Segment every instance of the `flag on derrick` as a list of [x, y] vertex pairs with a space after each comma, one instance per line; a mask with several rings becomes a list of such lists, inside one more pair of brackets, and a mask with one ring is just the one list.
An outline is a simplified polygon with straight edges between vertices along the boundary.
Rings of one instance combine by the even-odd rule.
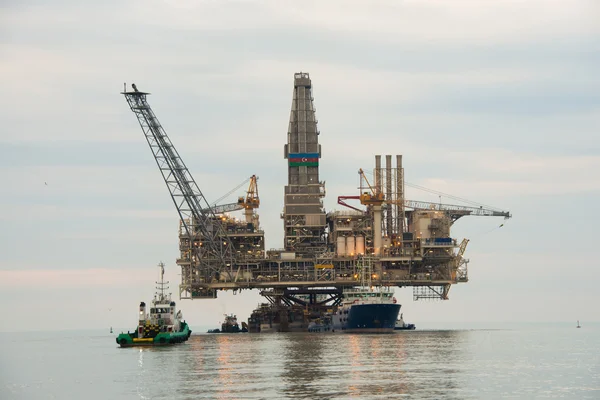
[[297, 153], [288, 155], [289, 165], [293, 167], [300, 166], [309, 166], [314, 167], [318, 166], [319, 153]]

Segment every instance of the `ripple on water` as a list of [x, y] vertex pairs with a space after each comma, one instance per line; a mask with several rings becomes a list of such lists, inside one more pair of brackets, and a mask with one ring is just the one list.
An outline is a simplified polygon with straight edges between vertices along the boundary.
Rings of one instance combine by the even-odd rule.
[[38, 337], [19, 348], [9, 341], [0, 342], [1, 349], [0, 399], [82, 398], [91, 399], [194, 399], [198, 398], [229, 399], [324, 399], [332, 398], [367, 399], [411, 398], [430, 399], [531, 398], [600, 399], [600, 343], [595, 332], [547, 332], [510, 330], [502, 331], [414, 331], [389, 335], [309, 334], [248, 334], [194, 335], [185, 344], [160, 348], [117, 348], [112, 336], [90, 336], [78, 341], [76, 336], [42, 341]]

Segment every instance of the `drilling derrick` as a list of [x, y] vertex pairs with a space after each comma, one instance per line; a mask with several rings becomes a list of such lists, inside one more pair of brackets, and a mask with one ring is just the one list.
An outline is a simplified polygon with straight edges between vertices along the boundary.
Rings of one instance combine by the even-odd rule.
[[182, 268], [182, 282], [180, 286], [180, 298], [216, 298], [216, 290], [207, 287], [212, 281], [231, 281], [234, 276], [234, 247], [224, 228], [222, 218], [217, 217], [196, 183], [188, 169], [146, 100], [149, 93], [139, 91], [133, 83], [133, 90], [123, 92], [131, 110], [136, 116], [174, 203], [180, 216], [180, 244], [182, 256], [178, 263]]
[[286, 251], [295, 252], [297, 256], [310, 258], [325, 252], [327, 248], [325, 237], [326, 217], [323, 207], [322, 199], [325, 194], [325, 188], [323, 183], [319, 181], [319, 160], [321, 156], [321, 150], [318, 140], [317, 122], [313, 102], [311, 81], [308, 73], [296, 73], [294, 77], [294, 90], [287, 139], [287, 143], [284, 148], [284, 156], [288, 161], [288, 183], [285, 187], [284, 210], [282, 217], [284, 221], [284, 246]]

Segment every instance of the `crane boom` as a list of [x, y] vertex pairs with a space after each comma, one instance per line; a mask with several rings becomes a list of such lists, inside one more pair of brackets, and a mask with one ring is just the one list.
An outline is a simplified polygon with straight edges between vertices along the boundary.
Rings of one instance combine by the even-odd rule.
[[[211, 207], [214, 214], [220, 214], [228, 212], [232, 212], [244, 209], [249, 209], [258, 208], [260, 203], [258, 196], [258, 192], [257, 179], [256, 175], [253, 175], [246, 179], [235, 188], [231, 190], [220, 198], [215, 201]], [[245, 184], [245, 183], [250, 182], [246, 197], [239, 197], [237, 202], [219, 205], [216, 204], [225, 198]], [[203, 209], [208, 213], [211, 211], [208, 209]]]
[[131, 110], [136, 116], [178, 212], [182, 223], [188, 236], [194, 239], [201, 239], [201, 245], [193, 247], [202, 275], [208, 271], [218, 276], [223, 269], [233, 266], [233, 255], [231, 242], [224, 231], [222, 225], [196, 183], [188, 169], [149, 105], [146, 98], [149, 93], [139, 91], [133, 83], [133, 91], [126, 91], [122, 92], [126, 99]]
[[223, 200], [243, 186], [248, 182], [252, 180], [254, 176], [254, 175], [250, 177], [245, 179], [245, 180], [225, 194], [218, 199], [211, 203], [214, 205], [215, 205]]
[[[243, 209], [244, 207], [243, 205], [238, 202], [234, 203], [231, 203], [219, 205], [215, 205], [211, 207], [212, 211], [215, 214], [219, 214], [237, 211]], [[205, 212], [209, 213], [211, 209], [204, 209]]]
[[[385, 201], [383, 193], [380, 192], [370, 184], [363, 170], [360, 168], [358, 172], [360, 177], [360, 198], [361, 204], [366, 205], [376, 205], [381, 206]], [[368, 187], [371, 193], [364, 191]], [[363, 182], [367, 184], [364, 186]]]
[[[413, 200], [404, 200], [403, 204], [407, 208], [411, 208], [417, 210], [434, 210], [447, 212], [454, 221], [463, 216], [469, 215], [480, 216], [500, 216], [506, 219], [513, 217], [510, 212], [488, 209], [481, 207], [475, 207], [437, 203]], [[343, 201], [348, 199], [357, 200], [361, 200], [361, 203], [366, 204], [371, 204], [376, 200], [373, 195], [365, 201], [365, 198], [368, 197], [368, 193], [357, 196], [338, 196], [338, 204], [342, 205], [357, 211], [365, 212], [365, 211], [350, 205]], [[390, 204], [398, 204], [401, 202], [395, 201], [388, 201], [384, 199], [380, 202]]]
[[[239, 197], [237, 202], [219, 205], [212, 205], [212, 210], [215, 214], [219, 214], [241, 210], [243, 209], [252, 211], [254, 208], [258, 208], [260, 203], [258, 192], [257, 179], [256, 175], [253, 175], [244, 181], [242, 185], [247, 182], [250, 182], [246, 197]], [[232, 193], [233, 189], [227, 195], [222, 197], [221, 199]], [[203, 211], [210, 212], [208, 208]]]
[[458, 205], [445, 204], [421, 201], [405, 200], [404, 203], [405, 207], [421, 210], [435, 210], [448, 212], [454, 221], [464, 215], [485, 216], [500, 216], [506, 219], [511, 218], [510, 212], [496, 210], [486, 209], [482, 207], [474, 207]]
[[244, 198], [240, 198], [239, 201], [244, 206], [242, 207], [246, 209], [250, 209], [259, 208], [260, 202], [258, 195], [258, 187], [257, 182], [258, 178], [255, 174], [250, 177], [250, 182], [246, 197]]

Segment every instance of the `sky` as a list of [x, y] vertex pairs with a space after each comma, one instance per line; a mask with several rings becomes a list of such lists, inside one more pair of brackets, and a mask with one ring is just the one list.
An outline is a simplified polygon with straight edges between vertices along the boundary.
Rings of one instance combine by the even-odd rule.
[[[336, 196], [357, 194], [358, 168], [372, 169], [375, 154], [402, 154], [407, 182], [511, 211], [512, 219], [466, 217], [454, 224], [453, 237], [472, 239], [467, 249], [470, 282], [452, 286], [449, 301], [413, 301], [411, 288], [396, 289], [406, 321], [442, 328], [451, 322], [544, 321], [600, 321], [599, 264], [596, 250], [599, 224], [600, 180], [600, 3], [593, 1], [479, 1], [457, 0], [292, 1], [138, 0], [76, 1], [2, 0], [0, 10], [0, 303], [11, 306], [11, 320], [0, 325], [0, 331], [49, 330], [99, 328], [134, 329], [139, 301], [152, 299], [159, 262], [164, 260], [173, 293], [177, 297], [178, 216], [136, 120], [120, 93], [125, 82], [151, 93], [148, 100], [208, 200], [216, 200], [253, 174], [259, 176], [260, 218], [268, 249], [283, 247], [282, 207], [287, 174], [283, 153], [296, 72], [310, 72], [322, 146], [320, 177], [327, 182], [326, 210], [337, 209]], [[223, 313], [234, 313], [245, 320], [262, 299], [255, 290], [238, 293], [220, 292], [217, 300], [182, 300], [178, 302], [191, 326], [219, 326]], [[438, 196], [408, 187], [408, 198], [439, 202]], [[241, 189], [223, 202], [234, 201]]]

